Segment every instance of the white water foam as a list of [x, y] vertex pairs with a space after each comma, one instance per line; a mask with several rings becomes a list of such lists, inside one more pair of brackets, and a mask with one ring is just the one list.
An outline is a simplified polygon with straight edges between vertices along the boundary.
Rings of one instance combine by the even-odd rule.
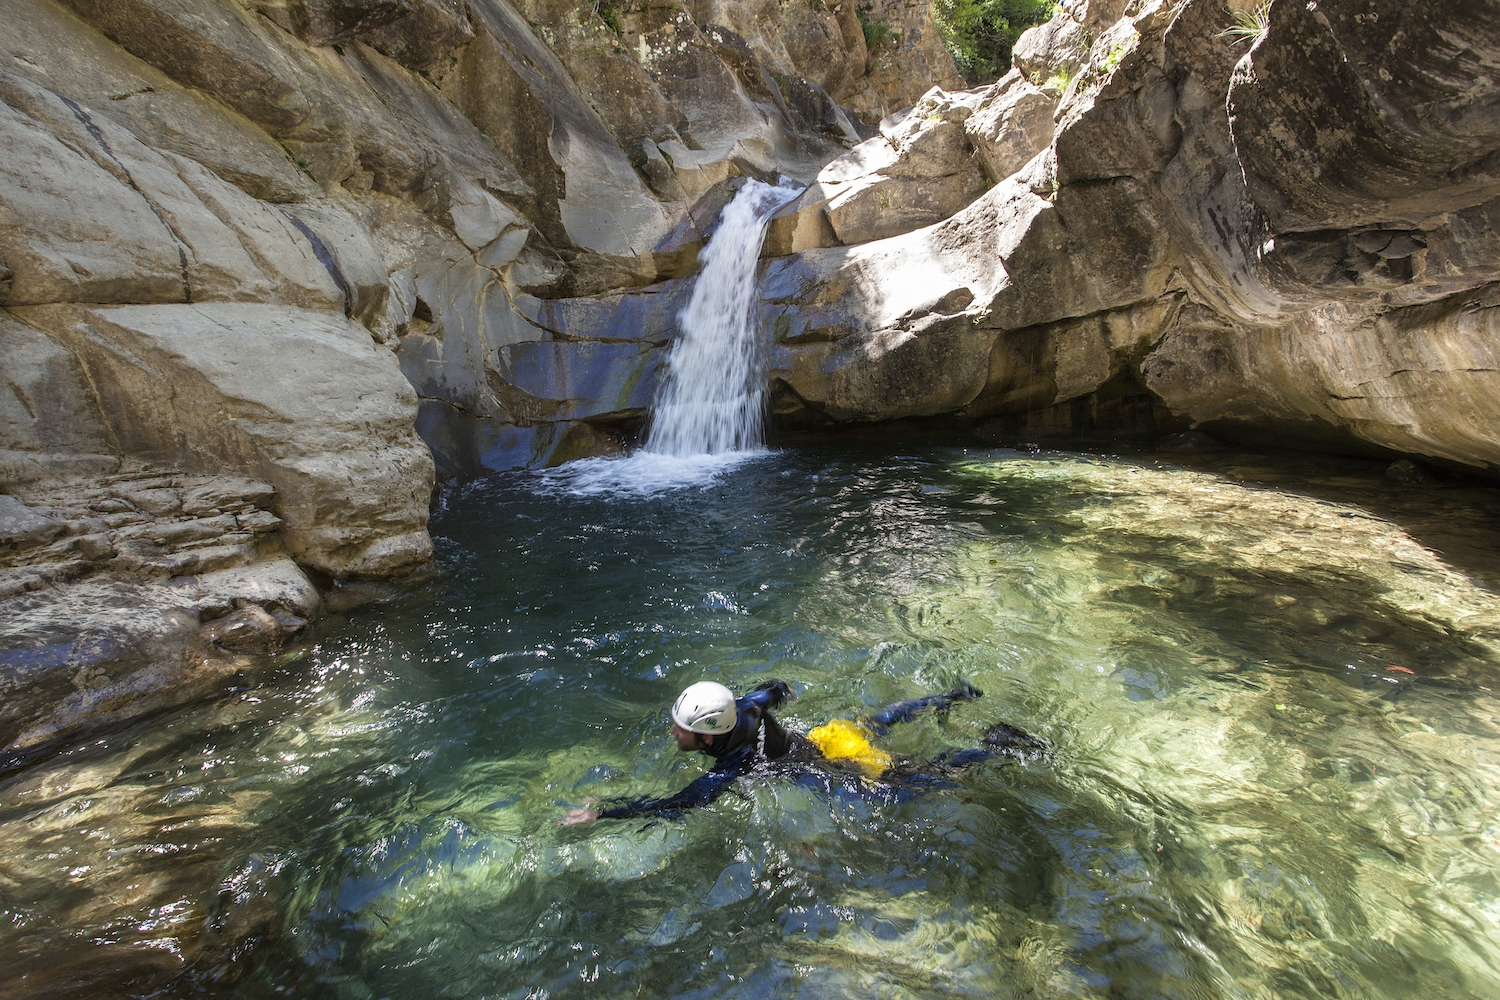
[[689, 303], [679, 316], [681, 332], [671, 352], [664, 380], [653, 404], [650, 429], [644, 449], [624, 458], [575, 461], [543, 474], [544, 488], [558, 488], [579, 495], [617, 494], [640, 496], [672, 489], [704, 485], [747, 460], [764, 454], [765, 383], [756, 319], [758, 258], [771, 213], [797, 193], [795, 188], [775, 187], [750, 179], [724, 209], [719, 227], [702, 253], [703, 267]]
[[579, 496], [613, 495], [641, 497], [669, 490], [708, 485], [722, 474], [751, 460], [769, 455], [769, 451], [762, 450], [676, 456], [641, 451], [622, 458], [602, 458], [578, 460], [541, 473], [541, 490], [556, 489]]

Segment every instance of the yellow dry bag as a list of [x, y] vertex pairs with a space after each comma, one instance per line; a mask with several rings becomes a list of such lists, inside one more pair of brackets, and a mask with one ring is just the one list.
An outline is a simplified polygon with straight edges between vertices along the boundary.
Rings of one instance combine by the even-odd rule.
[[876, 747], [872, 744], [864, 727], [859, 723], [847, 720], [835, 719], [810, 731], [806, 736], [829, 761], [856, 765], [868, 778], [878, 778], [892, 765], [892, 758], [890, 754]]

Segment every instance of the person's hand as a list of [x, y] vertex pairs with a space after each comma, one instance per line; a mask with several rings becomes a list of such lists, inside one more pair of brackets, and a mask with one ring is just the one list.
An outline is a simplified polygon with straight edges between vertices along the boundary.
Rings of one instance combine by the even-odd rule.
[[565, 826], [571, 826], [596, 821], [599, 817], [599, 810], [591, 808], [576, 808], [568, 811], [561, 824]]

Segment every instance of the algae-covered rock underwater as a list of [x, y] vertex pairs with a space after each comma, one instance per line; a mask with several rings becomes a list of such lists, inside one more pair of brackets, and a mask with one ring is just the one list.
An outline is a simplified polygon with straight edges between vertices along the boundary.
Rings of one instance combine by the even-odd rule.
[[1488, 997], [1500, 994], [1497, 409], [1500, 4], [1279, 0], [4, 0], [0, 35], [0, 967], [6, 997], [491, 997]]

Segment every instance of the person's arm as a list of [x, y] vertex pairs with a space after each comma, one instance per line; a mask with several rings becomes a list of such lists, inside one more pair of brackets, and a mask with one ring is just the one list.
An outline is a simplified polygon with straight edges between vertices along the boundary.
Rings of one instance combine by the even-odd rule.
[[570, 809], [563, 825], [572, 825], [604, 818], [627, 818], [646, 815], [658, 817], [676, 818], [690, 809], [709, 804], [725, 790], [731, 781], [745, 772], [755, 758], [749, 747], [743, 752], [736, 751], [729, 759], [719, 761], [715, 768], [696, 779], [680, 792], [670, 797], [660, 798], [619, 799], [602, 809]]
[[709, 804], [727, 789], [730, 782], [740, 775], [738, 769], [725, 770], [713, 770], [701, 775], [680, 792], [670, 797], [629, 799], [616, 800], [614, 804], [598, 811], [598, 818], [628, 818], [638, 816], [651, 816], [669, 818], [677, 818], [690, 809]]
[[753, 706], [763, 711], [778, 708], [785, 702], [796, 696], [784, 681], [773, 679], [759, 685], [748, 694], [738, 699], [738, 703]]

